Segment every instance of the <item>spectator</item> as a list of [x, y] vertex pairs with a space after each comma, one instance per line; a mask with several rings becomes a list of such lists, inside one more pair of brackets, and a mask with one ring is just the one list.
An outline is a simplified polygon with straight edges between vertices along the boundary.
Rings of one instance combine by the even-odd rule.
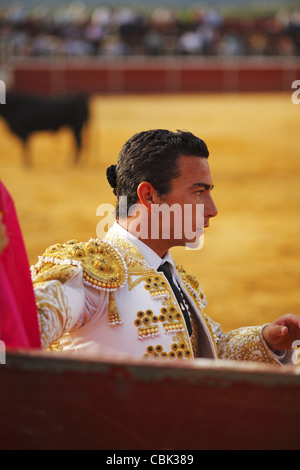
[[223, 17], [218, 11], [192, 8], [179, 10], [161, 7], [152, 10], [144, 8], [122, 7], [117, 8], [99, 7], [90, 13], [85, 5], [80, 2], [74, 2], [67, 6], [62, 6], [53, 11], [41, 6], [28, 13], [22, 7], [14, 5], [2, 11], [0, 26], [0, 48], [3, 60], [9, 57], [49, 56], [53, 57], [62, 55], [71, 56], [79, 56], [158, 55], [218, 55], [225, 56], [248, 55], [269, 55], [298, 56], [300, 49], [300, 11], [296, 10], [291, 13], [281, 10], [265, 17], [253, 16], [241, 17], [231, 16]]

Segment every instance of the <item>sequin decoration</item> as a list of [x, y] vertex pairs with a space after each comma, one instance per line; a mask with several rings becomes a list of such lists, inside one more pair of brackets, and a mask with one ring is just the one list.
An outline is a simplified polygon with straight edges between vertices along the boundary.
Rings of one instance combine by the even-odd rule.
[[153, 300], [159, 300], [167, 298], [171, 297], [170, 296], [170, 295], [167, 284], [164, 278], [164, 277], [159, 274], [154, 274], [156, 275], [149, 275], [144, 279], [145, 281], [145, 289], [148, 290]]
[[115, 301], [114, 294], [115, 293], [111, 292], [109, 294], [108, 313], [109, 321], [109, 325], [113, 326], [114, 325], [118, 325], [123, 323], [120, 317], [118, 308]]
[[207, 303], [204, 293], [203, 293], [197, 280], [194, 276], [187, 274], [183, 267], [177, 264], [176, 268], [179, 275], [183, 284], [187, 290], [190, 295], [192, 296], [198, 305], [201, 311], [206, 307]]
[[[138, 338], [143, 341], [152, 337], [158, 337], [161, 333], [165, 334], [175, 342], [186, 345], [184, 357], [193, 359], [192, 348], [182, 314], [172, 291], [163, 274], [157, 272], [153, 269], [149, 268], [141, 254], [130, 242], [119, 237], [116, 234], [108, 232], [106, 238], [122, 253], [128, 269], [128, 287], [130, 291], [143, 281], [144, 286], [153, 300], [158, 301], [158, 309], [164, 306], [156, 316], [151, 310], [141, 311], [137, 312], [134, 324], [138, 330]], [[160, 357], [168, 357], [169, 352], [171, 357], [176, 356], [175, 351], [159, 351], [155, 350], [155, 354], [160, 354]], [[179, 351], [177, 355], [181, 356], [183, 352]]]
[[169, 306], [171, 307], [163, 307], [161, 310], [161, 314], [159, 318], [163, 323], [163, 326], [166, 334], [171, 334], [185, 331], [185, 326], [184, 321], [182, 317], [182, 314], [173, 306]]
[[185, 358], [190, 359], [192, 355], [190, 350], [184, 342], [177, 343], [172, 343], [170, 352], [165, 351], [161, 345], [153, 346], [152, 345], [148, 346], [144, 355], [144, 358], [158, 358], [177, 359], [181, 359]]
[[96, 288], [111, 291], [117, 290], [125, 284], [127, 280], [127, 269], [122, 254], [107, 241], [95, 240], [92, 239], [87, 242], [79, 242], [76, 240], [72, 240], [64, 244], [58, 244], [50, 246], [39, 260], [39, 262], [33, 267], [32, 272], [33, 277], [43, 272], [44, 273], [54, 265], [65, 266], [80, 266], [83, 270], [83, 282]]
[[153, 314], [152, 310], [148, 310], [144, 311], [141, 310], [137, 312], [136, 317], [134, 324], [138, 329], [138, 336], [140, 340], [148, 339], [150, 337], [154, 337], [159, 335], [159, 329], [157, 324], [159, 320], [157, 316]]

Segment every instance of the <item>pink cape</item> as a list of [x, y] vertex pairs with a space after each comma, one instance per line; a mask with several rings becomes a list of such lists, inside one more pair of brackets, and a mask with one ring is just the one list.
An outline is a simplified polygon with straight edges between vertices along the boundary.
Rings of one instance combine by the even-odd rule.
[[19, 348], [24, 349], [41, 348], [37, 312], [33, 288], [31, 279], [28, 259], [14, 204], [12, 198], [0, 180], [0, 211], [3, 212], [3, 222], [5, 225], [9, 243], [0, 256], [0, 338], [5, 344], [6, 348], [11, 349]]

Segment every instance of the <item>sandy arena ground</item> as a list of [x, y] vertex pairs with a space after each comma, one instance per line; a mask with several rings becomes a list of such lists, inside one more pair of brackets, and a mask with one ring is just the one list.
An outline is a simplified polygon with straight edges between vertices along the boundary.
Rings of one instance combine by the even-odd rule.
[[2, 120], [0, 124], [0, 177], [14, 198], [24, 236], [30, 262], [34, 264], [49, 244], [75, 239], [83, 240], [96, 237], [96, 228], [100, 219], [95, 213], [101, 203], [114, 203], [114, 197], [104, 175], [107, 166], [116, 162], [121, 145], [135, 132], [152, 128], [188, 129], [206, 141], [210, 150], [210, 160], [215, 186], [213, 194], [220, 213], [206, 232], [203, 250], [193, 251], [177, 247], [173, 252], [176, 260], [197, 277], [208, 298], [207, 314], [222, 324], [224, 330], [267, 322], [287, 312], [300, 313], [298, 293], [300, 281], [300, 220], [299, 216], [300, 198], [299, 174], [300, 170], [299, 131], [300, 105], [292, 105], [291, 94], [270, 94], [158, 96], [95, 96], [91, 104], [91, 120], [86, 139], [88, 143], [80, 167], [72, 168], [73, 139], [67, 129], [53, 135], [45, 133], [33, 136], [30, 143], [33, 165], [29, 171], [22, 167], [22, 147], [17, 138], [11, 135]]

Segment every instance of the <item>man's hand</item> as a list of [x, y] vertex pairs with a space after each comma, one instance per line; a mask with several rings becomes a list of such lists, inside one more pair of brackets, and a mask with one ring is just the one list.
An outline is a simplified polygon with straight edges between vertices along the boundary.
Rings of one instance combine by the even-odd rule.
[[8, 240], [6, 234], [6, 230], [5, 226], [2, 222], [2, 215], [0, 211], [0, 256], [1, 254], [6, 246], [7, 246], [8, 242]]
[[286, 314], [276, 320], [272, 323], [266, 326], [263, 330], [263, 334], [264, 338], [270, 349], [277, 350], [287, 350], [292, 349], [292, 343], [297, 340], [300, 340], [300, 316], [292, 314]]

